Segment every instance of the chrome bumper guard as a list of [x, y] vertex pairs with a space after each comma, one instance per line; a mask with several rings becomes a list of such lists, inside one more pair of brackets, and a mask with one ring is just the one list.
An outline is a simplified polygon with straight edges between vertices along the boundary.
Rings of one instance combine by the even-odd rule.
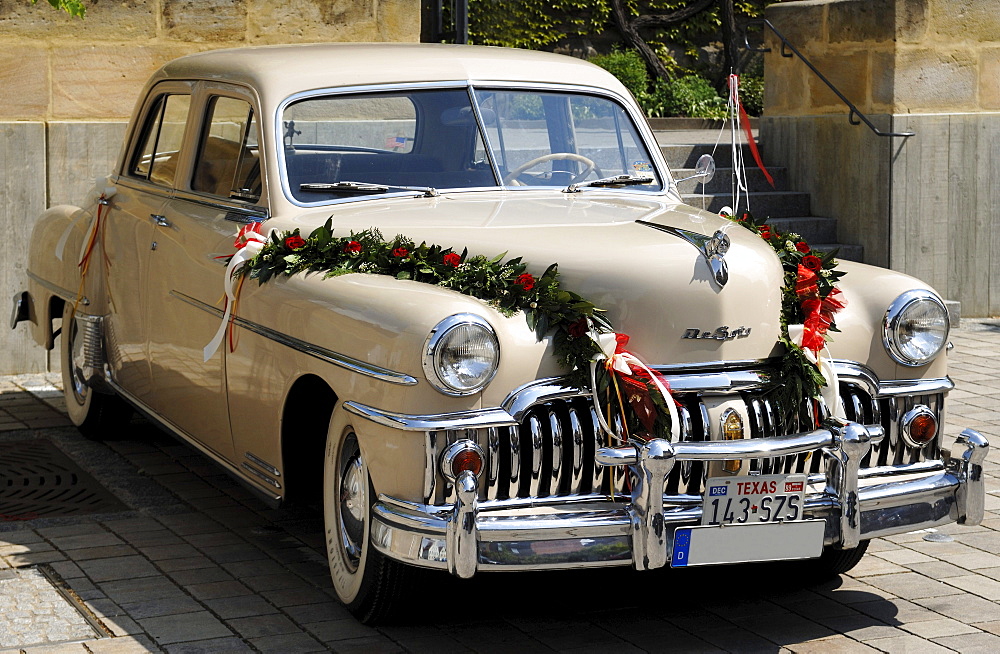
[[859, 487], [860, 460], [884, 437], [882, 427], [831, 419], [815, 431], [764, 439], [671, 443], [657, 438], [641, 447], [601, 448], [595, 457], [602, 466], [631, 466], [637, 479], [629, 504], [610, 501], [605, 496], [557, 497], [479, 507], [477, 478], [469, 471], [457, 477], [454, 504], [435, 506], [406, 502], [382, 496], [373, 508], [372, 543], [384, 555], [416, 566], [443, 569], [465, 579], [482, 570], [513, 570], [630, 565], [642, 571], [662, 567], [671, 559], [674, 528], [701, 523], [701, 498], [665, 498], [660, 490], [677, 461], [715, 461], [783, 456], [819, 450], [829, 457], [824, 491], [807, 493], [805, 515], [826, 520], [824, 545], [845, 549], [855, 547], [863, 540], [950, 523], [977, 525], [984, 516], [984, 484], [981, 469], [989, 447], [986, 438], [971, 429], [963, 431], [955, 445], [962, 450], [934, 469]]

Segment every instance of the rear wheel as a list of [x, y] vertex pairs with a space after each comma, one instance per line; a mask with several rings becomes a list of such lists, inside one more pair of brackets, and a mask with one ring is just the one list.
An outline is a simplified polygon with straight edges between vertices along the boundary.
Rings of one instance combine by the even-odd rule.
[[88, 369], [83, 335], [78, 328], [74, 307], [68, 302], [63, 307], [60, 350], [65, 402], [69, 417], [83, 435], [91, 439], [107, 439], [119, 436], [131, 417], [132, 409], [116, 395], [96, 393], [88, 383], [90, 373]]
[[324, 518], [326, 533], [328, 559], [334, 588], [339, 598], [353, 615], [365, 624], [374, 624], [390, 615], [394, 604], [406, 587], [411, 571], [405, 566], [384, 556], [371, 546], [371, 508], [374, 498], [374, 492], [363, 456], [355, 434], [349, 433], [341, 439], [330, 438], [326, 453], [324, 477]]

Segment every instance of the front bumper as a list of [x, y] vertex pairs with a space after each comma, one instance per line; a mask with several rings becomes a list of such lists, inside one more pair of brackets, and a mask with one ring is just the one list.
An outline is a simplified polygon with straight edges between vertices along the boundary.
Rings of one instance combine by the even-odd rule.
[[382, 496], [373, 508], [371, 536], [373, 545], [386, 556], [416, 566], [443, 569], [465, 579], [482, 570], [527, 570], [631, 565], [639, 570], [661, 568], [671, 559], [675, 528], [701, 523], [701, 496], [665, 496], [659, 491], [676, 462], [709, 461], [780, 456], [820, 450], [828, 457], [827, 474], [810, 476], [804, 517], [825, 520], [824, 545], [845, 549], [857, 546], [861, 541], [956, 522], [975, 526], [984, 516], [982, 465], [990, 446], [984, 437], [972, 430], [963, 431], [955, 446], [961, 449], [944, 462], [862, 471], [859, 465], [871, 446], [883, 438], [882, 428], [831, 419], [819, 430], [765, 439], [673, 443], [657, 439], [641, 447], [604, 448], [596, 456], [602, 465], [630, 465], [637, 480], [630, 497], [617, 501], [604, 496], [555, 497], [481, 503], [478, 499], [478, 481], [470, 471], [458, 476], [454, 503], [435, 506], [406, 502]]

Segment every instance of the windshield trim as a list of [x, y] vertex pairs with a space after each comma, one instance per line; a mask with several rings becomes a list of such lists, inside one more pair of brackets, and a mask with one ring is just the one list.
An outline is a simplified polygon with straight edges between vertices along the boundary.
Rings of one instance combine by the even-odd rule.
[[409, 90], [446, 89], [465, 89], [468, 93], [486, 148], [492, 170], [499, 184], [486, 187], [444, 187], [435, 189], [442, 193], [496, 191], [524, 192], [529, 190], [542, 191], [561, 191], [565, 185], [519, 187], [505, 185], [491, 146], [475, 94], [476, 89], [522, 89], [546, 92], [560, 92], [579, 93], [608, 98], [623, 108], [631, 119], [642, 145], [646, 148], [661, 188], [655, 191], [642, 191], [629, 186], [628, 190], [641, 192], [644, 196], [668, 195], [676, 186], [645, 117], [637, 113], [634, 101], [608, 89], [585, 85], [522, 81], [466, 80], [415, 82], [322, 88], [299, 92], [289, 96], [278, 104], [273, 115], [273, 136], [279, 147], [276, 148], [279, 183], [285, 200], [296, 207], [313, 208], [337, 204], [369, 201], [378, 198], [414, 197], [414, 191], [403, 191], [303, 202], [295, 197], [290, 188], [283, 148], [283, 113], [289, 105], [310, 98], [322, 96], [367, 94]]

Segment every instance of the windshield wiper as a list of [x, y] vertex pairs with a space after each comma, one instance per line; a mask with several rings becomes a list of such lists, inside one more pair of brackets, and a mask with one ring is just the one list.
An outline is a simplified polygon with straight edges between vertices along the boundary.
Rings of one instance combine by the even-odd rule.
[[387, 193], [390, 188], [417, 192], [427, 197], [435, 197], [440, 195], [436, 189], [429, 187], [395, 186], [349, 181], [341, 181], [333, 183], [303, 183], [299, 185], [300, 192], [363, 194], [376, 194]]
[[562, 191], [565, 193], [576, 193], [585, 187], [609, 187], [639, 185], [652, 183], [655, 179], [651, 176], [635, 176], [623, 174], [620, 175], [593, 180], [570, 185]]

